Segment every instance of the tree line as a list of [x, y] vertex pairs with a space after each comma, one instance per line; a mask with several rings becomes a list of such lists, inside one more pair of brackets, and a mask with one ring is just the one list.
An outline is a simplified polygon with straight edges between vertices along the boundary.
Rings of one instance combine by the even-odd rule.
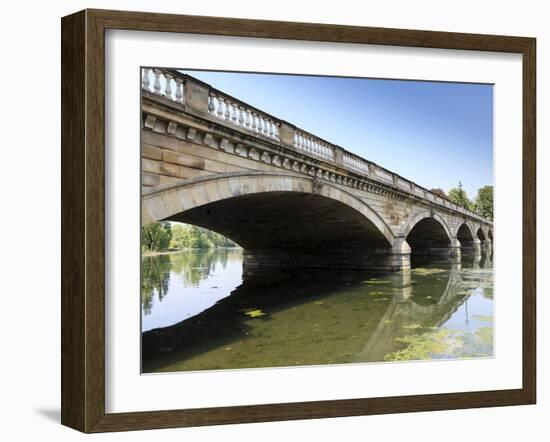
[[449, 200], [454, 203], [469, 210], [473, 211], [490, 220], [493, 220], [493, 186], [487, 185], [478, 189], [477, 195], [472, 201], [468, 196], [466, 192], [462, 187], [462, 183], [460, 181], [457, 187], [450, 189], [448, 193], [439, 188], [430, 189], [431, 192]]
[[141, 242], [143, 251], [148, 252], [157, 252], [181, 250], [190, 248], [197, 249], [203, 249], [229, 247], [238, 247], [238, 245], [229, 239], [218, 233], [197, 226], [184, 224], [162, 221], [150, 224], [142, 228]]

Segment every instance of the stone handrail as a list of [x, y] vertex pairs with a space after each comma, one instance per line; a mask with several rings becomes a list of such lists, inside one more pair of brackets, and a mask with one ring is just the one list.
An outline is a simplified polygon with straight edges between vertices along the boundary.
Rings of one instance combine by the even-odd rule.
[[191, 76], [172, 69], [142, 68], [142, 90], [169, 100], [175, 104], [191, 108], [195, 112], [205, 114], [211, 119], [239, 130], [247, 132], [292, 149], [307, 156], [313, 157], [361, 176], [378, 181], [432, 202], [476, 218], [480, 215], [432, 192], [378, 165], [292, 125], [221, 91]]
[[280, 140], [279, 130], [280, 126], [280, 122], [276, 119], [224, 93], [211, 88], [208, 95], [208, 114], [212, 117], [238, 127], [246, 129], [253, 132], [257, 135], [260, 135], [276, 141]]
[[152, 93], [166, 98], [176, 103], [185, 104], [185, 79], [176, 75], [172, 72], [164, 69], [142, 68], [142, 89]]

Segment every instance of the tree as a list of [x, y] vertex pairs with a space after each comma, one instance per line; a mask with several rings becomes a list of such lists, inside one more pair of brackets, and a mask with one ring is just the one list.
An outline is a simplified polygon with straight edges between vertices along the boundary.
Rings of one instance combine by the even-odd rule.
[[429, 191], [440, 196], [444, 198], [448, 198], [447, 195], [443, 189], [439, 188], [433, 188], [428, 190], [431, 190]]
[[468, 197], [462, 186], [460, 181], [458, 188], [453, 188], [449, 191], [448, 195], [448, 199], [453, 202], [469, 210], [473, 210], [474, 206], [472, 202]]
[[149, 251], [164, 251], [168, 249], [172, 235], [171, 230], [171, 226], [169, 222], [156, 222], [142, 227], [142, 246]]
[[222, 235], [207, 229], [192, 225], [174, 223], [172, 226], [172, 238], [169, 246], [174, 249], [178, 249], [193, 248], [202, 249], [224, 247], [235, 247], [238, 245]]
[[475, 209], [479, 214], [488, 219], [493, 220], [493, 186], [488, 185], [479, 189], [477, 195], [475, 202]]
[[190, 236], [189, 229], [185, 226], [178, 223], [174, 223], [171, 230], [172, 232], [172, 236], [170, 244], [170, 248], [177, 249], [181, 249], [189, 247], [190, 240]]

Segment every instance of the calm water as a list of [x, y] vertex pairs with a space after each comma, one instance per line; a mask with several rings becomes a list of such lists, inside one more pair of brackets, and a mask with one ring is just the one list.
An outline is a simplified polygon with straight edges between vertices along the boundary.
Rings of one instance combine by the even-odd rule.
[[413, 262], [413, 270], [388, 274], [359, 272], [324, 272], [303, 271], [293, 274], [248, 275], [243, 281], [242, 270], [242, 255], [239, 249], [188, 251], [176, 254], [142, 258], [142, 350], [143, 372], [221, 369], [413, 360], [489, 357], [493, 354], [493, 280], [491, 255], [463, 257], [461, 264]]

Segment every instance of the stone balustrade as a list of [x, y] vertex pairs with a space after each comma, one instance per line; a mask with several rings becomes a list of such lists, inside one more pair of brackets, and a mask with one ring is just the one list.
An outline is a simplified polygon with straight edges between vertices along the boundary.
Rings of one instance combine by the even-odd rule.
[[142, 89], [146, 90], [156, 95], [164, 97], [176, 103], [185, 104], [185, 93], [184, 89], [185, 85], [185, 80], [180, 76], [176, 75], [170, 71], [166, 70], [147, 68], [142, 68]]
[[[292, 149], [299, 153], [329, 164], [334, 167], [345, 169], [362, 177], [395, 187], [396, 189], [475, 218], [481, 218], [479, 214], [462, 207], [404, 178], [342, 148], [328, 142], [218, 90], [195, 78], [172, 69], [142, 68], [141, 89], [151, 94], [170, 101], [173, 106], [182, 106], [182, 110], [201, 116], [247, 134], [255, 135], [277, 145]], [[322, 176], [334, 181], [338, 178], [338, 174], [326, 172], [309, 174]], [[343, 178], [343, 183], [355, 183], [357, 180]]]
[[279, 128], [281, 123], [274, 118], [244, 103], [214, 89], [210, 89], [208, 96], [208, 114], [212, 117], [224, 122], [253, 132], [258, 135], [266, 137], [276, 141], [280, 140]]
[[355, 155], [345, 152], [343, 155], [343, 163], [344, 167], [357, 172], [366, 176], [370, 176], [370, 163]]
[[296, 128], [295, 132], [293, 145], [296, 149], [305, 153], [308, 155], [314, 156], [334, 163], [335, 155], [334, 153], [336, 146], [330, 144], [316, 137]]

